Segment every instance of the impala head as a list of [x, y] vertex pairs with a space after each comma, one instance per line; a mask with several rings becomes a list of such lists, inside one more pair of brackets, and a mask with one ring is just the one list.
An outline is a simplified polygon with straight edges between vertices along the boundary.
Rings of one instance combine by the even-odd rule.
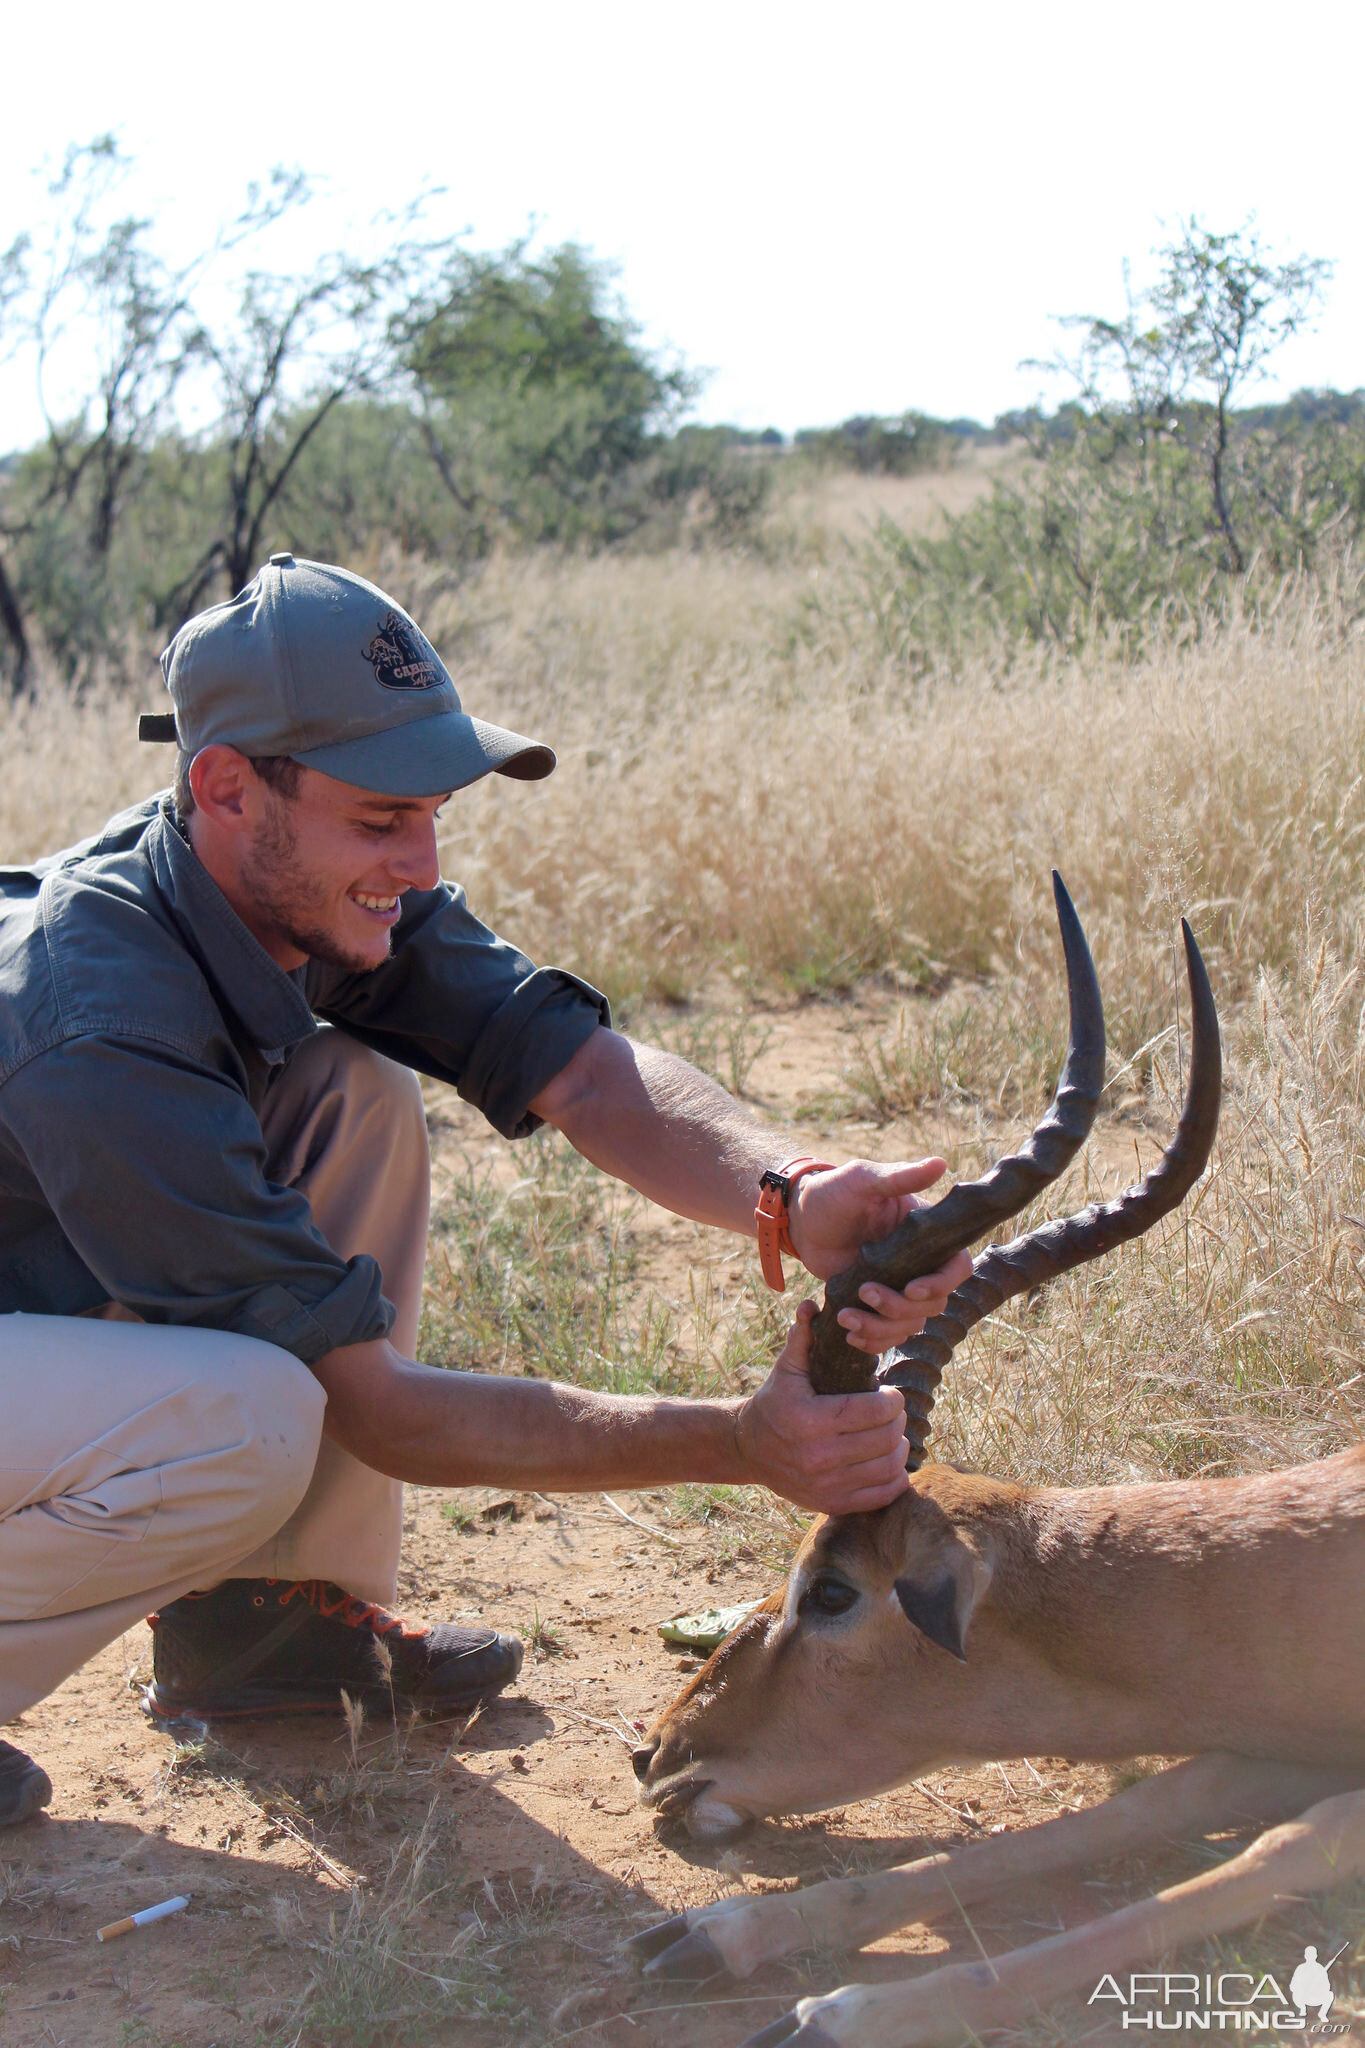
[[[998, 1162], [980, 1182], [956, 1186], [934, 1207], [913, 1212], [883, 1244], [865, 1247], [855, 1266], [829, 1283], [815, 1326], [810, 1380], [818, 1393], [855, 1391], [877, 1380], [905, 1391], [913, 1480], [910, 1492], [878, 1513], [817, 1523], [801, 1549], [784, 1593], [773, 1596], [729, 1638], [652, 1729], [633, 1759], [645, 1801], [663, 1815], [684, 1815], [695, 1837], [718, 1837], [762, 1815], [816, 1810], [886, 1788], [958, 1753], [966, 1717], [981, 1727], [966, 1650], [987, 1658], [1005, 1654], [1005, 1635], [990, 1619], [1001, 1504], [1019, 1501], [1019, 1490], [936, 1466], [920, 1471], [935, 1389], [954, 1347], [974, 1324], [1007, 1299], [1134, 1238], [1177, 1205], [1204, 1169], [1216, 1130], [1222, 1074], [1217, 1019], [1202, 960], [1187, 924], [1184, 932], [1193, 1024], [1187, 1097], [1176, 1133], [1154, 1172], [1115, 1199], [988, 1249], [938, 1319], [877, 1366], [845, 1344], [834, 1316], [869, 1276], [902, 1286], [1026, 1205], [1072, 1159], [1088, 1131], [1103, 1080], [1104, 1024], [1088, 948], [1060, 879], [1054, 875], [1072, 1001], [1067, 1060], [1050, 1111], [1019, 1153]], [[1008, 1755], [1008, 1729], [991, 1732]]]
[[908, 1494], [879, 1513], [823, 1520], [807, 1536], [783, 1592], [773, 1595], [726, 1641], [650, 1730], [634, 1759], [645, 1802], [663, 1816], [682, 1816], [693, 1837], [716, 1840], [765, 1815], [818, 1810], [881, 1791], [953, 1756], [971, 1686], [966, 1649], [984, 1624], [995, 1563], [994, 1513], [1020, 1489], [934, 1465], [917, 1474]]

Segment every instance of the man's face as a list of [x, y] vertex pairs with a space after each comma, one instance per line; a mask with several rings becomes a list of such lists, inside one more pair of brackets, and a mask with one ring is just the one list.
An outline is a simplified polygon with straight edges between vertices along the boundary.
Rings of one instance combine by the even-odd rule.
[[374, 969], [386, 960], [405, 891], [434, 888], [439, 878], [434, 821], [446, 797], [394, 798], [375, 795], [305, 767], [297, 796], [286, 799], [254, 777], [258, 797], [255, 822], [239, 870], [247, 923], [274, 959], [288, 970], [314, 958], [356, 973]]

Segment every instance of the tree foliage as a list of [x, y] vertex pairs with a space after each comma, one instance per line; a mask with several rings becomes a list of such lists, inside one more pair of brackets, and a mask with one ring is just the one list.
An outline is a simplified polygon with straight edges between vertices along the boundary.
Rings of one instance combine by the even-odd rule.
[[67, 674], [118, 661], [130, 630], [167, 632], [204, 603], [240, 587], [271, 548], [353, 556], [394, 541], [460, 564], [506, 539], [596, 545], [619, 540], [702, 499], [717, 531], [763, 494], [718, 441], [687, 446], [668, 431], [697, 386], [685, 369], [657, 361], [614, 296], [609, 271], [574, 244], [536, 253], [525, 240], [495, 254], [470, 252], [456, 237], [424, 234], [419, 205], [385, 227], [377, 255], [331, 250], [302, 272], [268, 262], [270, 228], [309, 204], [313, 188], [301, 173], [276, 172], [202, 252], [179, 266], [162, 253], [155, 223], [119, 208], [129, 164], [109, 136], [68, 153], [37, 227], [0, 256], [0, 348], [23, 353], [33, 367], [46, 427], [41, 442], [0, 464], [0, 650], [14, 688], [28, 685], [34, 631]]
[[696, 380], [679, 367], [663, 368], [641, 348], [635, 325], [610, 300], [610, 272], [571, 243], [534, 258], [520, 242], [497, 256], [456, 254], [434, 299], [415, 308], [406, 339], [406, 357], [420, 408], [421, 431], [444, 484], [462, 510], [477, 516], [483, 509], [527, 539], [575, 539], [613, 527], [611, 482], [639, 463], [697, 389]]
[[1282, 263], [1272, 260], [1252, 226], [1221, 235], [1191, 219], [1177, 240], [1161, 253], [1160, 275], [1149, 293], [1136, 299], [1129, 286], [1125, 313], [1118, 321], [1089, 316], [1063, 323], [1082, 336], [1080, 352], [1066, 368], [1077, 387], [1081, 436], [1099, 437], [1093, 452], [1108, 467], [1122, 451], [1137, 457], [1141, 482], [1162, 481], [1162, 468], [1178, 470], [1178, 496], [1227, 570], [1240, 576], [1247, 566], [1246, 538], [1254, 511], [1234, 522], [1233, 496], [1256, 492], [1256, 457], [1265, 450], [1265, 439], [1243, 434], [1233, 449], [1233, 408], [1272, 354], [1299, 331], [1318, 304], [1331, 265], [1302, 255]]
[[70, 151], [48, 189], [49, 213], [5, 254], [0, 312], [10, 346], [31, 358], [45, 427], [42, 441], [11, 464], [0, 499], [0, 541], [6, 548], [12, 674], [22, 685], [29, 658], [24, 612], [37, 618], [52, 653], [72, 673], [111, 645], [132, 618], [172, 627], [212, 590], [237, 588], [252, 572], [298, 459], [333, 409], [347, 399], [381, 387], [392, 371], [392, 327], [447, 250], [410, 232], [395, 236], [376, 261], [330, 252], [301, 276], [250, 260], [268, 228], [309, 203], [312, 187], [301, 174], [277, 171], [192, 261], [176, 266], [158, 250], [153, 221], [117, 210], [129, 165], [111, 136]]
[[909, 410], [896, 416], [856, 415], [834, 427], [799, 430], [795, 437], [795, 449], [822, 465], [850, 469], [860, 474], [904, 476], [948, 468], [968, 446], [988, 443], [1001, 437], [970, 419], [943, 420]]
[[1194, 620], [1230, 592], [1320, 565], [1356, 540], [1365, 508], [1365, 414], [1359, 404], [1304, 395], [1288, 406], [1246, 408], [1242, 402], [1272, 354], [1310, 320], [1330, 271], [1326, 263], [1306, 257], [1275, 261], [1251, 226], [1220, 234], [1191, 219], [1161, 256], [1157, 282], [1115, 318], [1085, 316], [1062, 323], [1079, 345], [1056, 365], [1073, 389], [1054, 414], [1016, 414], [1001, 422], [1028, 441], [1034, 461], [1007, 467], [988, 496], [933, 537], [909, 536], [885, 522], [863, 560], [866, 588], [889, 640], [914, 660], [931, 662], [987, 639], [1021, 637], [1068, 647], [1096, 632], [1134, 630], [1174, 609]]

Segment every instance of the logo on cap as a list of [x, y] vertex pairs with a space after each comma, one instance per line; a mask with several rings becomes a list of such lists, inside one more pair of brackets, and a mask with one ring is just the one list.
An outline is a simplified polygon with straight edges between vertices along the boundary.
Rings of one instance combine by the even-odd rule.
[[426, 643], [406, 619], [390, 609], [376, 635], [363, 650], [364, 658], [373, 665], [378, 682], [386, 688], [398, 690], [418, 690], [439, 687], [446, 679], [444, 671]]

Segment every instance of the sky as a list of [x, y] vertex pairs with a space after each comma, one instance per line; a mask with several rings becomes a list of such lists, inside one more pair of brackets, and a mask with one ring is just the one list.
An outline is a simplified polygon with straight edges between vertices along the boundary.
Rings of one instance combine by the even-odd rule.
[[[1276, 252], [1332, 258], [1336, 270], [1316, 332], [1298, 337], [1274, 363], [1266, 396], [1308, 385], [1365, 385], [1365, 263], [1356, 184], [1365, 9], [1347, 4], [1146, 0], [1141, 8], [1057, 0], [957, 0], [957, 5], [692, 0], [686, 8], [607, 0], [518, 0], [516, 7], [411, 0], [236, 12], [129, 1], [119, 9], [69, 4], [12, 11], [6, 22], [0, 161], [0, 248], [34, 219], [43, 187], [31, 174], [68, 144], [112, 128], [138, 166], [127, 197], [177, 252], [193, 252], [273, 164], [299, 165], [322, 179], [324, 195], [274, 252], [302, 265], [428, 184], [445, 188], [432, 217], [487, 249], [535, 227], [547, 243], [575, 239], [618, 266], [620, 291], [650, 343], [709, 373], [695, 416], [787, 431], [863, 412], [993, 416], [1057, 390], [1020, 362], [1056, 352], [1058, 314], [1121, 310], [1125, 258], [1139, 281], [1151, 274], [1150, 254], [1191, 212], [1218, 230], [1252, 217]], [[28, 372], [0, 367], [0, 447], [22, 446], [39, 428]]]

